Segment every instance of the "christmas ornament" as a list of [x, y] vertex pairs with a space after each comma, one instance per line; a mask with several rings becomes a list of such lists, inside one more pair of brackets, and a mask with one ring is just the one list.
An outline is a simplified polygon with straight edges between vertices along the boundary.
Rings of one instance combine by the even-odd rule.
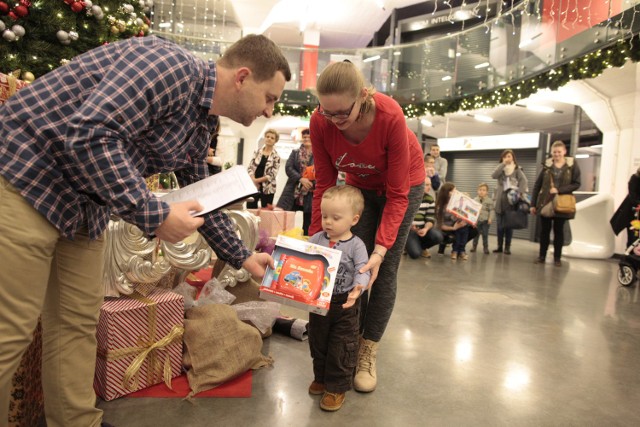
[[69, 33], [63, 30], [59, 30], [56, 34], [57, 39], [61, 42], [64, 42], [69, 40]]
[[76, 13], [78, 13], [84, 9], [84, 5], [83, 2], [77, 1], [79, 2], [76, 2], [71, 5], [71, 10]]
[[7, 30], [3, 32], [2, 37], [7, 41], [14, 41], [16, 40], [16, 36], [14, 32], [10, 30]]
[[10, 8], [8, 4], [0, 1], [0, 15], [5, 15], [9, 13]]
[[0, 32], [4, 31], [6, 28], [6, 24], [5, 26], [4, 21], [0, 20]]
[[69, 34], [69, 39], [73, 41], [74, 41], [78, 40], [79, 36], [79, 34], [78, 33], [74, 31], [70, 31]]
[[13, 25], [11, 29], [17, 37], [22, 37], [24, 36], [26, 32], [24, 28], [20, 25]]
[[27, 71], [22, 73], [22, 80], [23, 80], [30, 83], [34, 81], [35, 79], [35, 77], [33, 73]]

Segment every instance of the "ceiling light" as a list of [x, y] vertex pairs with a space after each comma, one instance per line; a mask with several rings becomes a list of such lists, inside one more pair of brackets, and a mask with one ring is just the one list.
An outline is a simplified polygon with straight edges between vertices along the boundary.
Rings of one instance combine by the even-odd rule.
[[478, 64], [474, 66], [474, 68], [479, 69], [488, 67], [490, 65], [489, 62], [485, 62]]
[[445, 81], [447, 81], [452, 79], [452, 77], [450, 76], [445, 76], [440, 80]]
[[380, 59], [380, 55], [376, 55], [374, 56], [373, 56], [363, 59], [363, 62], [371, 62]]
[[159, 24], [159, 28], [167, 28], [171, 27], [172, 24], [169, 22], [163, 22]]
[[474, 115], [473, 114], [474, 119], [481, 122], [486, 123], [491, 123], [495, 120], [494, 119], [486, 115], [478, 114]]
[[588, 154], [576, 154], [575, 157], [577, 159], [581, 159], [588, 158], [591, 156]]
[[400, 51], [396, 51], [392, 53], [394, 54], [392, 55], [398, 56], [402, 54], [402, 52]]
[[547, 106], [531, 104], [527, 105], [526, 104], [526, 108], [532, 111], [543, 113], [551, 113], [555, 112], [555, 109], [551, 107]]
[[426, 127], [432, 127], [434, 126], [432, 122], [426, 119], [421, 119], [421, 124]]

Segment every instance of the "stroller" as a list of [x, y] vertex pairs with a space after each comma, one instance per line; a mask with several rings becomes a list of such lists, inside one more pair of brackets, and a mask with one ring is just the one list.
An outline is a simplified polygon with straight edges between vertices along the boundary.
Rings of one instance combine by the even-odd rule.
[[619, 262], [618, 279], [619, 283], [624, 286], [629, 286], [635, 282], [638, 277], [638, 272], [640, 268], [640, 206], [635, 208], [635, 220], [631, 222], [630, 228], [635, 231], [635, 235], [638, 236], [635, 240], [626, 250], [623, 259]]

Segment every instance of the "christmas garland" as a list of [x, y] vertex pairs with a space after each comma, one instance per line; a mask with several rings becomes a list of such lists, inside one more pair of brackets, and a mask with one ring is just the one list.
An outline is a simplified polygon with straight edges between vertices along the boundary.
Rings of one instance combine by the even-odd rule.
[[[450, 113], [480, 109], [489, 109], [502, 105], [510, 105], [519, 100], [527, 98], [542, 89], [556, 90], [570, 81], [598, 77], [606, 68], [621, 67], [629, 60], [636, 62], [640, 61], [640, 37], [636, 35], [628, 39], [623, 39], [616, 42], [612, 46], [595, 51], [557, 66], [534, 76], [490, 91], [485, 91], [474, 94], [452, 99], [407, 104], [402, 106], [406, 118], [414, 118], [426, 115], [444, 115]], [[279, 102], [274, 109], [274, 114], [288, 115], [299, 117], [309, 117], [315, 108], [315, 105], [287, 105]]]

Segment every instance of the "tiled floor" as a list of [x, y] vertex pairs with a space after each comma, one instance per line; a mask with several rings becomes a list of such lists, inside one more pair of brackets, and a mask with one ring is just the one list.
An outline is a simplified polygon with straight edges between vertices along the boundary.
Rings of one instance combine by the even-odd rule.
[[[532, 264], [537, 252], [537, 244], [517, 240], [512, 247], [513, 255], [471, 254], [469, 261], [451, 261], [448, 255], [419, 260], [403, 259], [399, 276], [399, 295], [392, 320], [380, 345], [378, 364], [379, 389], [367, 395], [349, 391], [344, 407], [336, 413], [326, 413], [319, 409], [319, 397], [306, 394], [312, 375], [308, 344], [280, 335], [274, 335], [264, 341], [264, 352], [274, 356], [276, 366], [254, 372], [253, 397], [245, 399], [196, 399], [194, 404], [178, 399], [122, 399], [98, 404], [105, 412], [104, 419], [118, 427], [137, 426], [397, 426], [640, 426], [640, 307], [638, 287], [622, 288], [616, 280], [616, 260], [563, 259], [564, 266]], [[284, 307], [289, 314], [303, 318], [303, 313]]]

